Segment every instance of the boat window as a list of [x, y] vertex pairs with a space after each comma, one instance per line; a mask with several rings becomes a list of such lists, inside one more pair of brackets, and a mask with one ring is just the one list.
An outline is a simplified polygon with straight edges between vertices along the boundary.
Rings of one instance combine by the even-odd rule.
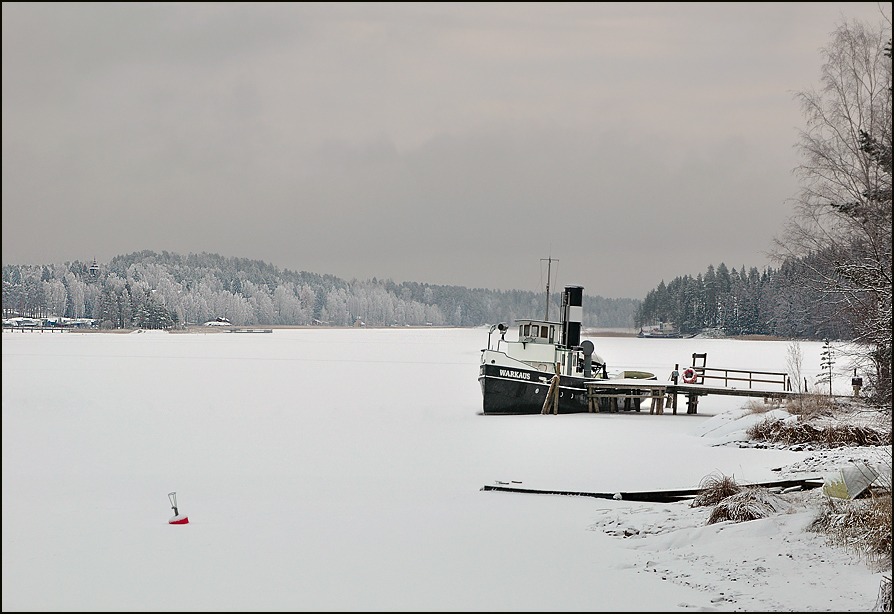
[[538, 335], [538, 325], [532, 325], [532, 333], [531, 333], [533, 337], [537, 337]]
[[541, 326], [540, 335], [541, 338], [547, 338], [548, 333], [547, 326]]
[[554, 331], [555, 327], [550, 325], [549, 330], [549, 343], [553, 343], [554, 341]]
[[523, 336], [527, 337], [530, 336], [530, 325], [524, 325], [524, 331]]

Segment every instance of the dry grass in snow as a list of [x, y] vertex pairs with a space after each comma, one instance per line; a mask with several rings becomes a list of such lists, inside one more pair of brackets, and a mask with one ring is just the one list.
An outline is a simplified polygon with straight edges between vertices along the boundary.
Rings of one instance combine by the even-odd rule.
[[874, 611], [892, 611], [891, 575], [892, 561], [892, 501], [890, 489], [885, 492], [873, 493], [868, 498], [849, 500], [826, 498], [820, 512], [807, 530], [826, 535], [832, 545], [840, 547], [865, 560], [875, 569], [888, 573], [880, 582], [879, 592]]
[[746, 487], [739, 492], [723, 499], [715, 505], [706, 523], [711, 524], [724, 521], [743, 522], [768, 517], [774, 514], [785, 512], [788, 508], [788, 504], [781, 498], [769, 492], [765, 487]]
[[874, 566], [880, 569], [890, 569], [892, 553], [892, 521], [891, 492], [874, 494], [867, 498], [851, 500], [845, 500], [828, 497], [809, 530], [826, 534], [834, 544], [849, 549], [854, 553], [864, 557]]
[[882, 578], [879, 589], [879, 592], [875, 606], [873, 611], [892, 611], [892, 583], [890, 575]]
[[835, 415], [841, 412], [842, 408], [840, 404], [836, 402], [835, 398], [824, 394], [805, 393], [797, 395], [792, 398], [786, 400], [786, 409], [790, 414], [801, 416], [801, 419], [805, 419], [825, 416], [830, 417]]
[[701, 480], [698, 494], [691, 503], [690, 507], [714, 506], [707, 520], [707, 525], [725, 521], [742, 522], [767, 517], [773, 514], [786, 511], [789, 506], [785, 501], [762, 487], [743, 487], [737, 484], [734, 477], [712, 472]]
[[834, 447], [850, 445], [865, 446], [876, 446], [891, 445], [891, 431], [884, 432], [870, 426], [838, 422], [831, 422], [827, 424], [813, 424], [808, 422], [784, 420], [776, 418], [767, 418], [749, 427], [747, 433], [751, 439], [789, 445], [809, 443]]
[[726, 498], [739, 493], [742, 489], [736, 482], [733, 476], [727, 476], [720, 473], [711, 473], [704, 477], [699, 484], [699, 491], [697, 495], [691, 503], [691, 507], [698, 507], [716, 505], [722, 500]]

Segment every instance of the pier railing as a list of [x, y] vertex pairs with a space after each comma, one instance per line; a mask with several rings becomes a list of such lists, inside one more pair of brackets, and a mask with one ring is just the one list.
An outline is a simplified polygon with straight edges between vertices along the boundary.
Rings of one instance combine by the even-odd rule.
[[756, 384], [764, 383], [777, 385], [781, 385], [784, 391], [791, 391], [792, 387], [788, 375], [781, 372], [770, 372], [715, 368], [698, 366], [692, 367], [697, 376], [696, 383], [704, 384], [706, 379], [723, 381], [723, 387], [729, 387], [731, 382], [747, 382], [750, 390]]

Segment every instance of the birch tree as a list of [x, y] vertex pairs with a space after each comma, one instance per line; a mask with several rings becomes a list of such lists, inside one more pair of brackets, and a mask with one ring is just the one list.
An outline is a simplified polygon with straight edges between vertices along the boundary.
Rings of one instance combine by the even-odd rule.
[[819, 89], [797, 93], [807, 123], [797, 145], [803, 161], [796, 170], [801, 187], [792, 216], [777, 243], [777, 258], [800, 258], [808, 265], [804, 283], [820, 291], [830, 308], [829, 314], [848, 327], [860, 350], [854, 358], [873, 367], [866, 375], [882, 400], [891, 401], [891, 335], [892, 317], [891, 284], [892, 238], [891, 163], [891, 21], [875, 27], [858, 22], [845, 22], [835, 31], [829, 44], [822, 51], [823, 63]]

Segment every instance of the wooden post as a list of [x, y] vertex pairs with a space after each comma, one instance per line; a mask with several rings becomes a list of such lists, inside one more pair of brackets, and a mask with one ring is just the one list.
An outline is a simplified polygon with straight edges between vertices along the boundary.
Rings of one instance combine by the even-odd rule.
[[697, 412], [698, 398], [698, 394], [694, 393], [689, 393], [688, 396], [687, 407], [688, 405], [687, 414], [696, 414]]
[[653, 388], [651, 392], [651, 401], [650, 414], [654, 414], [658, 415], [663, 414], [663, 398], [659, 395], [659, 391], [657, 388]]
[[[678, 397], [675, 387], [672, 397], [673, 416], [677, 414], [678, 401], [677, 397]], [[679, 371], [679, 364], [677, 363], [674, 368], [674, 372], [673, 383], [676, 388], [678, 383]]]
[[559, 372], [559, 363], [556, 363], [556, 375], [552, 378], [548, 392], [542, 408], [541, 414], [549, 414], [551, 409], [554, 414], [558, 414], [559, 384], [560, 377]]
[[560, 395], [560, 372], [559, 363], [556, 363], [556, 373], [555, 377], [556, 381], [556, 387], [554, 397], [553, 414], [556, 415], [558, 414], [559, 401]]
[[541, 414], [545, 415], [549, 413], [550, 409], [550, 405], [554, 394], [555, 394], [557, 384], [558, 376], [554, 376], [551, 381], [544, 403], [542, 409]]

